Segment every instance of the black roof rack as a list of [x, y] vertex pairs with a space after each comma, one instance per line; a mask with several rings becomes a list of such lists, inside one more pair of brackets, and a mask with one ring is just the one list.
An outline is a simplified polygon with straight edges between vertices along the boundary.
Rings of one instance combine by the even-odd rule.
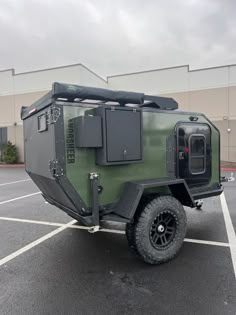
[[145, 100], [144, 104], [141, 104], [141, 107], [149, 107], [161, 109], [166, 110], [173, 110], [178, 109], [178, 104], [173, 98], [156, 96], [148, 95], [144, 95], [144, 100]]
[[27, 108], [23, 107], [21, 115], [22, 119], [26, 118], [28, 116], [32, 113], [41, 109], [47, 106], [54, 100], [62, 100], [68, 102], [80, 101], [81, 102], [88, 100], [100, 101], [104, 104], [108, 102], [115, 102], [122, 106], [129, 104], [134, 104], [140, 107], [151, 107], [163, 110], [174, 110], [178, 108], [178, 103], [172, 98], [163, 97], [146, 95], [143, 93], [132, 92], [126, 91], [117, 91], [108, 89], [83, 86], [68, 84], [61, 83], [55, 82], [52, 86], [52, 90], [44, 96]]

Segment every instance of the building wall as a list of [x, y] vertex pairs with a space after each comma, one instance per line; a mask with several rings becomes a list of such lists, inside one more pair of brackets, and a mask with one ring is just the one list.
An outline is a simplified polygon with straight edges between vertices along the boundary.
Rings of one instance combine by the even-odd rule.
[[229, 88], [216, 88], [210, 89], [193, 91], [178, 93], [169, 94], [165, 94], [165, 96], [174, 97], [179, 104], [180, 109], [192, 111], [196, 111], [204, 113], [217, 127], [220, 131], [221, 135], [221, 161], [227, 161], [236, 162], [236, 144], [234, 140], [236, 136], [236, 117], [232, 115], [230, 109], [236, 101], [236, 99], [229, 99]]
[[28, 106], [45, 94], [50, 90], [53, 82], [69, 82], [73, 84], [93, 86], [107, 88], [108, 86], [106, 81], [81, 64], [70, 66], [25, 73], [15, 74], [13, 70], [0, 71], [0, 127], [8, 127], [7, 131], [8, 135], [8, 140], [17, 146], [20, 162], [24, 162], [23, 137], [23, 125], [20, 116], [21, 106]]
[[8, 139], [18, 146], [20, 161], [24, 161], [23, 146], [23, 131], [22, 122], [20, 118], [20, 112], [21, 106], [27, 106], [31, 104], [50, 90], [53, 82], [68, 82], [74, 84], [84, 85], [123, 90], [142, 92], [147, 94], [160, 95], [172, 97], [179, 103], [179, 108], [183, 110], [202, 112], [210, 118], [221, 131], [221, 160], [227, 161], [236, 162], [236, 65], [190, 71], [188, 66], [183, 66], [171, 68], [140, 72], [108, 77], [106, 81], [84, 66], [80, 64], [65, 67], [55, 68], [25, 73], [15, 74], [14, 70], [8, 70], [0, 71], [0, 127], [8, 127]]
[[236, 64], [228, 66], [206, 69], [190, 71], [188, 66], [177, 67], [168, 69], [155, 70], [151, 71], [108, 77], [108, 85], [113, 89], [126, 89], [132, 91], [141, 91], [147, 94], [160, 95], [174, 98], [179, 104], [179, 109], [184, 110], [195, 111], [204, 113], [207, 117], [211, 119], [221, 132], [221, 159], [224, 161], [236, 162]]

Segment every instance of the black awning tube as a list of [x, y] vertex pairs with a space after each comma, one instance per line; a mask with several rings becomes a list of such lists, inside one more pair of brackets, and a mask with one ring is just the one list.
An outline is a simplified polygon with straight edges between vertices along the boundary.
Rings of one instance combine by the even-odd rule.
[[123, 105], [130, 103], [133, 104], [142, 104], [144, 101], [144, 94], [142, 93], [131, 92], [121, 91], [116, 91], [107, 89], [90, 87], [75, 85], [65, 84], [56, 82], [53, 84], [52, 97], [56, 98], [66, 98], [69, 100], [73, 100], [76, 98], [84, 100], [86, 99], [91, 100], [98, 100], [106, 102], [110, 101], [111, 102], [117, 102]]

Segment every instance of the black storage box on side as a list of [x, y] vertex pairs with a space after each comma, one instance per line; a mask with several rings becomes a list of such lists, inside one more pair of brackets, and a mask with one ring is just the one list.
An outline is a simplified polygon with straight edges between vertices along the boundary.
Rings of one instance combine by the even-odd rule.
[[93, 148], [102, 147], [102, 126], [101, 117], [99, 116], [94, 116], [86, 115], [84, 116], [80, 116], [75, 118], [74, 121], [75, 139], [76, 147], [81, 148]]
[[126, 164], [142, 162], [143, 158], [142, 138], [142, 112], [140, 109], [128, 108], [107, 107], [103, 106], [96, 109], [96, 115], [102, 117], [102, 127], [103, 147], [96, 149], [96, 163], [99, 165], [103, 165]]

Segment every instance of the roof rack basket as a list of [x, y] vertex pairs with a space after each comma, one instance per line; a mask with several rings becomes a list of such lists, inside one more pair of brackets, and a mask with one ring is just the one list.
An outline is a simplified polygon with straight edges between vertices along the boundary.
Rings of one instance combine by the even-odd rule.
[[[108, 89], [91, 87], [68, 84], [61, 83], [55, 82], [52, 86], [52, 90], [37, 101], [27, 108], [27, 115], [31, 114], [31, 111], [37, 111], [49, 105], [52, 101], [61, 100], [67, 102], [82, 102], [90, 100], [97, 101], [104, 104], [110, 102], [114, 102], [119, 104], [119, 106], [124, 106], [128, 104], [133, 104], [139, 107], [151, 107], [163, 110], [173, 110], [178, 109], [178, 103], [172, 98], [156, 96], [146, 95], [143, 93], [132, 92], [126, 91], [117, 91]], [[26, 109], [24, 106], [22, 109], [22, 118], [24, 119]]]

